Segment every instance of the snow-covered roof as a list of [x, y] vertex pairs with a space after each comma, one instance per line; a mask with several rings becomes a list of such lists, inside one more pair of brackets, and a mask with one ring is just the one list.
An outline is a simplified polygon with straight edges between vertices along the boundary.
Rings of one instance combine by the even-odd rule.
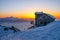
[[35, 12], [35, 14], [42, 14], [44, 12]]
[[46, 14], [49, 16], [54, 19], [55, 19], [54, 16], [53, 16], [49, 14]]

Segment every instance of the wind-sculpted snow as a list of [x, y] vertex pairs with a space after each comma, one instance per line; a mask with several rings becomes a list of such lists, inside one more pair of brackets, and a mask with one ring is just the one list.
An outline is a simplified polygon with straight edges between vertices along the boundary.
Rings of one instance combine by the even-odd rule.
[[30, 22], [23, 22], [19, 23], [21, 22], [11, 23], [5, 22], [7, 23], [0, 23], [0, 25], [6, 26], [9, 27], [14, 26], [16, 28], [21, 29], [19, 30], [24, 31], [27, 30], [30, 26], [31, 28], [31, 26]]
[[[45, 26], [40, 27], [32, 29], [26, 31], [22, 31], [22, 32], [16, 32], [16, 33], [13, 33], [11, 32], [9, 33], [9, 35], [2, 36], [2, 37], [0, 36], [0, 40], [60, 40], [60, 21], [56, 21], [49, 24]], [[9, 32], [9, 31], [8, 32]], [[3, 34], [3, 33], [2, 33]], [[0, 35], [1, 35], [1, 34]]]

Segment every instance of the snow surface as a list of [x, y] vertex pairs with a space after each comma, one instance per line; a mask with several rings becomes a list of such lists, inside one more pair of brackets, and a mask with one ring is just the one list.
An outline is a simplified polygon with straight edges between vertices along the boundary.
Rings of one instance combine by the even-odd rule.
[[22, 23], [18, 22], [14, 23], [15, 22], [12, 23], [6, 22], [4, 23], [0, 23], [0, 25], [6, 26], [9, 27], [14, 26], [16, 28], [20, 29], [21, 31], [25, 31], [26, 30], [33, 25], [30, 24], [30, 22], [20, 22]]
[[43, 14], [43, 12], [34, 12], [37, 14]]
[[0, 26], [0, 40], [60, 40], [60, 21], [55, 21], [45, 26], [40, 27], [28, 30], [28, 31], [17, 32], [15, 33], [11, 32], [12, 30], [11, 31], [7, 31], [7, 34], [4, 33], [3, 29], [4, 28]]

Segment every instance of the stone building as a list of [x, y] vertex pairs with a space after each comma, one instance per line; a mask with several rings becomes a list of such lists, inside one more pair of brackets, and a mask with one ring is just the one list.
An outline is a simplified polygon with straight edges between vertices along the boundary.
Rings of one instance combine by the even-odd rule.
[[35, 26], [39, 27], [40, 26], [44, 26], [48, 24], [49, 23], [53, 22], [55, 19], [52, 15], [41, 12], [35, 12]]

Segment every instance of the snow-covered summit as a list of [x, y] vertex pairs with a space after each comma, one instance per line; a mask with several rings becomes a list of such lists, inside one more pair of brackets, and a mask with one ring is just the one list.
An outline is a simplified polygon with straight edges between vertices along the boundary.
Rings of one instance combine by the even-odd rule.
[[[17, 32], [12, 34], [12, 33], [8, 35], [1, 37], [0, 38], [2, 40], [60, 40], [60, 21], [55, 21], [43, 27], [36, 27], [38, 28], [27, 30], [29, 31]], [[2, 34], [3, 34], [3, 33], [2, 32]], [[0, 33], [0, 35], [1, 35], [1, 34]]]

